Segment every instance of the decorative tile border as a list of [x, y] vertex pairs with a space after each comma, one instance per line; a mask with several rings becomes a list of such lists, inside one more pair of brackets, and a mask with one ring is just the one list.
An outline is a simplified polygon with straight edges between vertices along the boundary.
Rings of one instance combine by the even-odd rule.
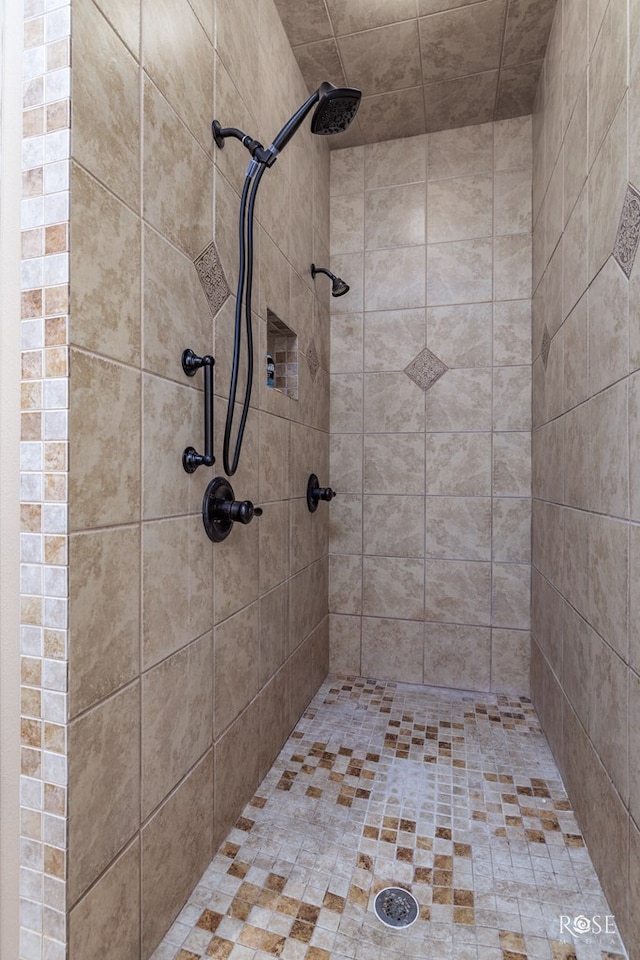
[[194, 264], [210, 308], [212, 315], [215, 316], [230, 295], [230, 291], [224, 273], [218, 252], [214, 241], [212, 241], [195, 260]]
[[449, 369], [432, 351], [425, 347], [409, 364], [404, 370], [405, 374], [425, 392]]
[[624, 200], [613, 252], [614, 257], [625, 274], [629, 278], [632, 271], [640, 239], [640, 194], [629, 182]]
[[63, 960], [66, 954], [67, 683], [67, 509], [69, 229], [70, 84], [70, 3], [39, 0], [25, 0], [23, 91], [21, 328], [22, 332], [21, 459], [21, 770], [21, 929], [20, 960]]

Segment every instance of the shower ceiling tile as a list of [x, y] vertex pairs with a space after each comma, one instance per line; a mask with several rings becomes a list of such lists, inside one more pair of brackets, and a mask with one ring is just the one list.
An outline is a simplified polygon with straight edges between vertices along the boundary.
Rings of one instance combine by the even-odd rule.
[[499, 67], [502, 41], [502, 29], [505, 17], [506, 0], [489, 0], [483, 2], [419, 19], [420, 39], [424, 83], [443, 80], [484, 72]]
[[349, 84], [363, 90], [364, 94], [371, 95], [417, 86], [421, 81], [418, 33], [415, 19], [340, 38], [338, 46]]
[[294, 48], [294, 53], [304, 79], [310, 91], [316, 89], [322, 81], [330, 77], [334, 85], [347, 85], [341, 61], [339, 56], [337, 44], [334, 38], [302, 45]]
[[331, 150], [530, 114], [557, 0], [416, 0], [345, 0], [276, 0], [276, 4], [310, 93], [325, 79], [337, 84], [361, 87], [363, 98], [358, 116], [346, 134], [328, 138]]

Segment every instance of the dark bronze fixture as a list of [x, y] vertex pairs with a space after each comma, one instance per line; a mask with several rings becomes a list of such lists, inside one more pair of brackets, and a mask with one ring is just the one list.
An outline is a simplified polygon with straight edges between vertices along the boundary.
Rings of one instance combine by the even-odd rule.
[[214, 418], [213, 413], [213, 368], [215, 363], [214, 358], [210, 355], [199, 357], [190, 349], [186, 349], [182, 355], [182, 366], [186, 376], [193, 377], [201, 366], [204, 370], [204, 454], [198, 453], [194, 447], [190, 446], [183, 451], [182, 460], [184, 470], [188, 473], [193, 473], [200, 465], [211, 466], [216, 462], [212, 451], [214, 446], [213, 429]]
[[262, 515], [262, 508], [256, 506], [250, 501], [236, 501], [232, 486], [226, 478], [216, 477], [208, 485], [203, 498], [202, 513], [205, 530], [209, 539], [215, 542], [221, 542], [229, 535], [235, 522], [247, 524], [254, 518]]
[[307, 500], [307, 505], [310, 512], [316, 512], [320, 500], [326, 501], [330, 501], [336, 496], [336, 492], [329, 487], [320, 487], [317, 475], [311, 474], [308, 480], [306, 496]]
[[348, 292], [350, 288], [348, 284], [329, 270], [325, 268], [318, 267], [312, 262], [310, 270], [311, 274], [314, 279], [319, 272], [326, 275], [332, 280], [332, 296], [337, 297], [342, 296]]

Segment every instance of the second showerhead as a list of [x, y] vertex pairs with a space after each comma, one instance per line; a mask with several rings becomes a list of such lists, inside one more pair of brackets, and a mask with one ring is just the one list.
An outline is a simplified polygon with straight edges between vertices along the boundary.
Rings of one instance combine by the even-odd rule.
[[350, 288], [346, 282], [325, 268], [317, 267], [312, 262], [310, 270], [311, 274], [314, 279], [319, 272], [329, 276], [332, 282], [332, 290], [331, 292], [333, 297], [338, 297], [342, 296], [348, 292]]

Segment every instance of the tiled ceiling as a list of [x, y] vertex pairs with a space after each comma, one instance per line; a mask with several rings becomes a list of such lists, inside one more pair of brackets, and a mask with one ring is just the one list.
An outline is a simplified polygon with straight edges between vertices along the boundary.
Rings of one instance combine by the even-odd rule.
[[337, 85], [360, 87], [364, 96], [356, 119], [347, 133], [330, 138], [332, 148], [368, 143], [522, 115], [531, 111], [557, 0], [355, 0], [274, 0], [310, 92], [327, 78]]

